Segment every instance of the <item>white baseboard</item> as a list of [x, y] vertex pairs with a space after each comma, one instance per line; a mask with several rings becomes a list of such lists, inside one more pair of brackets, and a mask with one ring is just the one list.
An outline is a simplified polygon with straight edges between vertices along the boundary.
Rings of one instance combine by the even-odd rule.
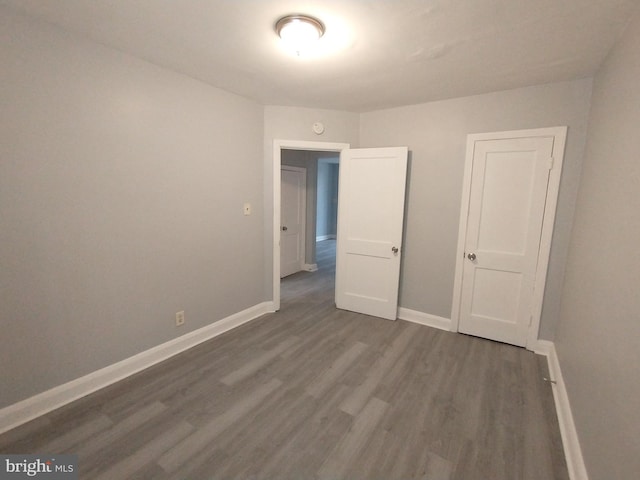
[[562, 375], [561, 370], [554, 343], [549, 341], [542, 340], [538, 340], [534, 352], [547, 356], [550, 379], [555, 382], [552, 386], [555, 404], [569, 475], [571, 480], [588, 480], [588, 476], [584, 462], [566, 388]]
[[322, 241], [332, 239], [336, 239], [336, 235], [335, 235], [329, 234], [331, 235], [324, 235], [318, 236], [316, 237], [316, 241]]
[[315, 264], [304, 264], [303, 266], [303, 270], [311, 272], [314, 272], [318, 270], [318, 265], [314, 263]]
[[450, 331], [452, 323], [450, 319], [413, 310], [401, 307], [398, 310], [398, 318], [404, 320], [423, 325], [443, 330]]
[[[548, 357], [551, 355], [552, 350], [554, 350], [554, 343], [550, 341], [538, 339], [531, 349], [534, 353]], [[551, 367], [548, 368], [551, 370]]]
[[275, 311], [273, 302], [263, 302], [211, 324], [118, 362], [9, 406], [0, 409], [0, 434], [71, 402], [125, 378], [221, 334], [239, 326], [267, 313]]

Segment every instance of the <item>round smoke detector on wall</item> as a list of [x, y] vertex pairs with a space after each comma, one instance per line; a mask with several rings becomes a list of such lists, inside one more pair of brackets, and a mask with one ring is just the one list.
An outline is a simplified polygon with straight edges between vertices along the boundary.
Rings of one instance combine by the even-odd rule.
[[312, 126], [312, 131], [318, 135], [320, 135], [324, 132], [325, 128], [322, 122], [315, 122]]

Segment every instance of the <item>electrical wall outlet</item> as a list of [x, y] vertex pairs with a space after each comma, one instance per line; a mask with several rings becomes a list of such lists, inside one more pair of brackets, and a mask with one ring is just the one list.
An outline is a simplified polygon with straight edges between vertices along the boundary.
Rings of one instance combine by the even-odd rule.
[[181, 311], [176, 313], [175, 321], [175, 325], [178, 326], [180, 326], [184, 324], [185, 322], [185, 315], [184, 311]]

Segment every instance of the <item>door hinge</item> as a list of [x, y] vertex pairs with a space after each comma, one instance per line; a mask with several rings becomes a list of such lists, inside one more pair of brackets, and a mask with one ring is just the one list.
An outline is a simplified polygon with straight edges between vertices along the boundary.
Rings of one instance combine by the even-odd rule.
[[548, 164], [548, 169], [551, 170], [553, 169], [554, 163], [554, 157], [549, 157]]

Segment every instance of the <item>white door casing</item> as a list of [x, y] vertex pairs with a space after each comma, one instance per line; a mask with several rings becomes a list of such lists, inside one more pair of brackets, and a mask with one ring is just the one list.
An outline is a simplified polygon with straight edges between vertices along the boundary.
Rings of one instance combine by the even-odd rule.
[[283, 165], [281, 169], [281, 222], [280, 233], [281, 263], [280, 276], [285, 277], [303, 269], [305, 254], [306, 187], [306, 169], [298, 167]]
[[520, 346], [535, 347], [538, 332], [564, 149], [566, 126], [547, 129], [469, 135], [461, 213], [452, 321], [458, 331]]
[[408, 148], [404, 147], [353, 149], [343, 150], [340, 159], [338, 214], [336, 269], [336, 304], [339, 308], [393, 320], [397, 319], [397, 309], [405, 194]]
[[350, 147], [348, 143], [324, 142], [312, 141], [294, 140], [274, 139], [273, 144], [272, 159], [269, 177], [272, 181], [272, 191], [271, 202], [269, 202], [272, 206], [272, 267], [271, 275], [272, 281], [272, 298], [270, 311], [278, 311], [280, 307], [280, 272], [281, 264], [280, 260], [281, 256], [280, 248], [281, 204], [281, 156], [283, 149], [317, 151], [335, 152], [339, 154], [341, 151]]

